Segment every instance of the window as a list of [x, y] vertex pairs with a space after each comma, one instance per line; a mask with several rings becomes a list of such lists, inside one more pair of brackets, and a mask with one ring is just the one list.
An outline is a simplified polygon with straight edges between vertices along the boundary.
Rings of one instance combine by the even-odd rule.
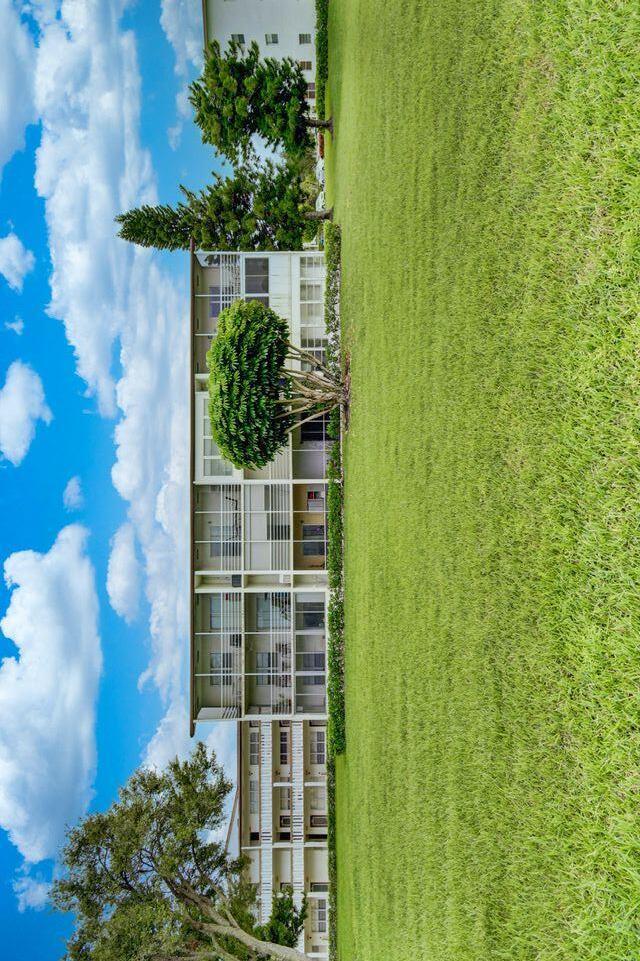
[[279, 788], [280, 804], [280, 810], [284, 812], [290, 812], [291, 808], [291, 788]]
[[324, 418], [318, 417], [303, 423], [300, 429], [301, 435], [301, 443], [312, 441], [324, 442], [326, 438], [326, 424]]
[[311, 811], [326, 811], [326, 791], [322, 788], [309, 788], [309, 802]]
[[311, 33], [299, 33], [299, 45], [307, 45], [312, 43], [312, 37]]
[[259, 765], [259, 731], [255, 730], [250, 730], [249, 735], [249, 765]]
[[307, 671], [317, 670], [320, 671], [324, 671], [325, 665], [325, 660], [324, 653], [320, 652], [304, 652], [302, 658], [302, 670]]
[[204, 403], [204, 410], [201, 409], [203, 446], [203, 452], [202, 473], [204, 477], [228, 476], [232, 474], [233, 470], [233, 465], [222, 457], [218, 448], [213, 439], [207, 403], [208, 399]]
[[257, 299], [268, 305], [269, 303], [269, 259], [265, 257], [247, 257], [245, 260], [245, 296], [250, 299]]
[[289, 815], [280, 815], [279, 822], [280, 828], [289, 828], [291, 825], [291, 820]]
[[290, 596], [283, 593], [265, 593], [256, 595], [256, 624], [258, 631], [266, 631], [287, 629], [290, 625]]
[[273, 669], [276, 665], [276, 659], [275, 655], [268, 652], [256, 652], [256, 670], [268, 670]]
[[325, 604], [323, 600], [312, 601], [298, 601], [296, 609], [296, 627], [297, 631], [304, 630], [324, 629]]
[[313, 827], [327, 827], [327, 815], [310, 815], [310, 825], [313, 829]]
[[258, 814], [258, 781], [254, 779], [249, 781], [249, 798], [250, 814]]
[[280, 730], [280, 765], [287, 765], [289, 761], [289, 741], [288, 732], [286, 729]]
[[229, 652], [212, 652], [210, 655], [210, 663], [211, 671], [214, 671], [231, 670], [233, 666], [233, 655]]
[[300, 60], [299, 63], [300, 69], [308, 71], [312, 70], [312, 62], [307, 60]]
[[311, 882], [310, 889], [313, 892], [328, 892], [328, 883], [324, 882]]
[[267, 674], [258, 674], [255, 679], [256, 685], [259, 686], [267, 686], [271, 684], [271, 675]]
[[307, 99], [315, 99], [315, 82], [311, 82], [307, 84]]
[[326, 737], [325, 730], [319, 730], [318, 729], [310, 731], [310, 763], [316, 765], [324, 765], [326, 761]]
[[316, 513], [317, 512], [323, 513], [325, 506], [325, 497], [323, 488], [309, 488], [306, 495], [307, 501], [307, 511]]
[[245, 35], [242, 33], [235, 33], [231, 35], [231, 40], [236, 43], [243, 45], [245, 44]]
[[325, 543], [324, 545], [325, 530], [324, 525], [306, 524], [302, 524], [303, 556], [324, 556], [325, 552]]
[[277, 33], [266, 33], [265, 36], [265, 44], [270, 45], [277, 44], [279, 39]]
[[327, 903], [326, 899], [315, 899], [315, 905], [313, 921], [313, 930], [318, 933], [326, 933], [327, 929]]

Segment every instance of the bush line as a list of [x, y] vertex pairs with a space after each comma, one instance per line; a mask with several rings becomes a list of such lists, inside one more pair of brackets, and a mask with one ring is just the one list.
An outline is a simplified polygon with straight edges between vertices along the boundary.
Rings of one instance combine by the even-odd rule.
[[[330, 596], [328, 614], [328, 741], [327, 764], [328, 834], [329, 909], [329, 961], [337, 961], [337, 886], [335, 757], [346, 749], [344, 685], [344, 615], [343, 592], [343, 497], [341, 443], [341, 412], [338, 408], [331, 412], [329, 420], [329, 435], [333, 440], [328, 463], [328, 528], [327, 565]], [[340, 228], [336, 224], [329, 222], [324, 225], [324, 243], [326, 267], [325, 318], [328, 335], [327, 363], [332, 373], [340, 373], [342, 365], [339, 316], [341, 244]], [[326, 0], [319, 0], [318, 7], [324, 6], [326, 13]]]
[[319, 119], [325, 119], [325, 113], [326, 95], [325, 90], [328, 78], [328, 8], [329, 0], [316, 0], [316, 112]]

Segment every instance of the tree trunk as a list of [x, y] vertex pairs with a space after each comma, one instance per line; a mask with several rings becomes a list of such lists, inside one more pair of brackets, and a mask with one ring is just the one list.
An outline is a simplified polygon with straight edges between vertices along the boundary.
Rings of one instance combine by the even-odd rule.
[[333, 119], [323, 120], [316, 118], [310, 117], [306, 119], [306, 125], [312, 129], [327, 130], [333, 134]]
[[229, 925], [213, 924], [205, 926], [215, 935], [228, 937], [237, 940], [253, 951], [261, 955], [267, 955], [281, 961], [308, 961], [307, 955], [292, 948], [259, 939], [240, 928], [236, 928]]
[[333, 208], [328, 208], [330, 209], [308, 211], [304, 213], [304, 219], [311, 221], [316, 221], [333, 220]]

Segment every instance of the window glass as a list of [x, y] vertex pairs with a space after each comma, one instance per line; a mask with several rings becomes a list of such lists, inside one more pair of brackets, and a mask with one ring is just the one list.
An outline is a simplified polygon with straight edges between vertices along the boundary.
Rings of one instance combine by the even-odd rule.
[[249, 761], [250, 765], [259, 765], [259, 732], [254, 730], [250, 731], [249, 746]]
[[312, 39], [310, 33], [299, 33], [299, 43], [302, 45], [310, 44]]

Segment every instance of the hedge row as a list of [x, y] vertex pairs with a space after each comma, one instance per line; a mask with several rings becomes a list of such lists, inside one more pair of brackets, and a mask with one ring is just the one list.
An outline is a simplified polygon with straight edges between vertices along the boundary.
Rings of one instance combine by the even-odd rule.
[[318, 118], [325, 119], [325, 94], [328, 77], [328, 10], [329, 0], [316, 0], [316, 110]]
[[[329, 723], [328, 730], [329, 753], [335, 756], [345, 751], [344, 660], [343, 550], [343, 492], [340, 435], [340, 409], [335, 409], [330, 417], [329, 433], [333, 440], [328, 466], [328, 550], [327, 563], [330, 594], [328, 616], [328, 646], [329, 656], [328, 689]], [[340, 271], [340, 228], [332, 223], [326, 223], [325, 228], [325, 254], [327, 275], [325, 293], [325, 318], [328, 335], [328, 365], [337, 375], [341, 376], [339, 301]]]
[[[341, 425], [340, 409], [335, 409], [330, 416], [329, 433], [333, 441], [328, 464], [328, 553], [327, 561], [330, 594], [328, 617], [328, 704], [329, 714], [327, 772], [328, 826], [329, 914], [329, 956], [332, 961], [337, 961], [337, 869], [336, 836], [335, 757], [346, 749], [344, 685], [344, 616], [343, 593], [343, 491], [340, 435]], [[324, 231], [324, 242], [327, 278], [325, 292], [325, 317], [328, 334], [327, 364], [336, 374], [341, 373], [342, 361], [340, 339], [339, 299], [340, 295], [340, 227], [327, 221]], [[320, 0], [317, 5], [326, 7], [326, 1]]]

